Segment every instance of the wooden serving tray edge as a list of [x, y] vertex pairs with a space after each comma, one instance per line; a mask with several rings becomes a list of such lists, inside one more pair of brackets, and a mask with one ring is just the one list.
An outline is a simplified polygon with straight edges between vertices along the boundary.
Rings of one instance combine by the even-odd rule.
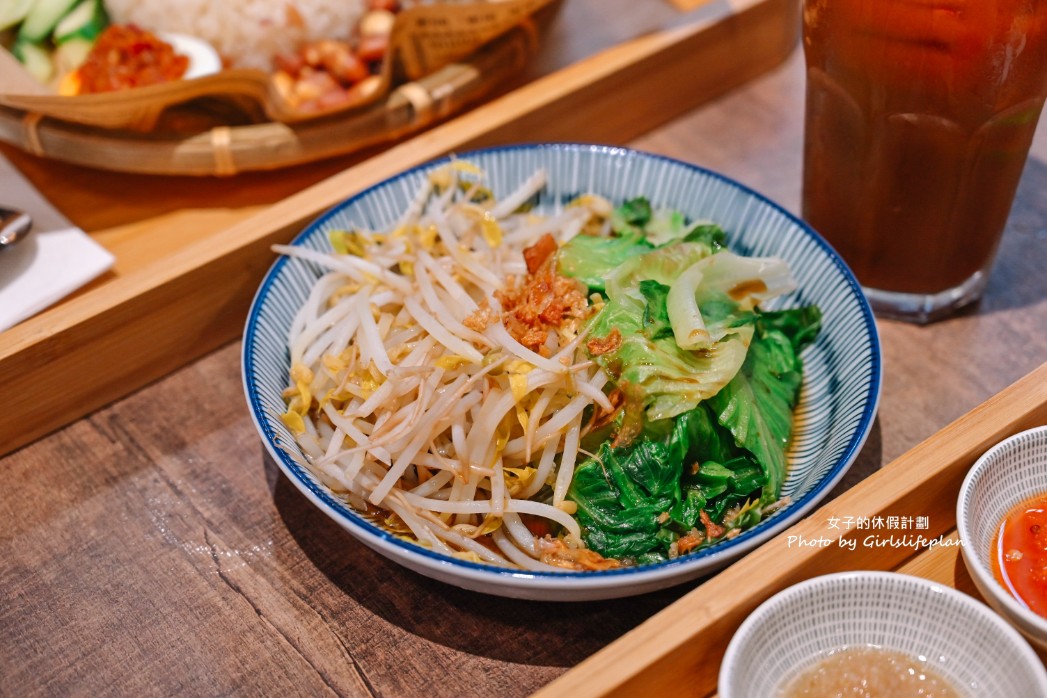
[[[955, 561], [955, 553], [942, 548], [919, 552], [907, 547], [869, 547], [858, 544], [851, 551], [839, 543], [840, 539], [861, 539], [869, 531], [828, 527], [830, 518], [906, 515], [927, 516], [930, 528], [917, 532], [931, 539], [955, 530], [955, 509], [960, 486], [971, 465], [991, 446], [1010, 435], [1047, 422], [1047, 362], [816, 511], [767, 542], [533, 695], [538, 698], [597, 696], [710, 695], [716, 690], [717, 675], [725, 649], [737, 628], [758, 605], [786, 587], [818, 575], [855, 569], [898, 570], [912, 574], [933, 573], [942, 578], [940, 558]], [[789, 536], [831, 539], [824, 547], [789, 546]]]
[[793, 0], [734, 0], [719, 17], [640, 37], [582, 60], [411, 139], [292, 196], [219, 233], [163, 258], [145, 262], [0, 334], [0, 380], [7, 409], [0, 411], [0, 455], [6, 454], [121, 397], [240, 336], [249, 302], [273, 259], [271, 244], [288, 241], [308, 220], [347, 197], [405, 169], [453, 151], [512, 142], [570, 140], [622, 144], [779, 65], [798, 44], [799, 4]]

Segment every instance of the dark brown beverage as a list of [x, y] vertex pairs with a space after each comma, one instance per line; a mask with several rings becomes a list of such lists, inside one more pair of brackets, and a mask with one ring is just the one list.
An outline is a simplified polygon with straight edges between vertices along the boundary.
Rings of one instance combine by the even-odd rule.
[[835, 246], [867, 289], [925, 296], [942, 295], [951, 307], [979, 296], [1001, 236], [1047, 91], [1047, 35], [1044, 31], [1047, 0], [806, 0], [804, 10], [804, 46], [808, 65], [803, 212], [806, 219]]

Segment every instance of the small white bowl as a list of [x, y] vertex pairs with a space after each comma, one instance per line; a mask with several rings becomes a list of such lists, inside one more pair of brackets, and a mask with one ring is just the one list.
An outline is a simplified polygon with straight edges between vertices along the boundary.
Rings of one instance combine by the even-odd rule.
[[957, 505], [957, 524], [964, 562], [978, 590], [990, 605], [1014, 625], [1034, 644], [1047, 650], [1047, 619], [1036, 614], [1015, 598], [993, 577], [990, 559], [992, 542], [999, 525], [1012, 508], [1030, 498], [1047, 492], [1047, 425], [1019, 433], [1002, 441], [987, 451], [970, 469], [961, 488]]
[[814, 578], [785, 589], [762, 604], [743, 622], [728, 646], [719, 674], [719, 698], [773, 698], [792, 677], [840, 648], [873, 646], [925, 658], [928, 666], [970, 697], [1042, 698], [1047, 695], [1047, 671], [1033, 650], [1012, 627], [973, 597], [921, 578], [886, 572], [859, 571], [834, 574]]

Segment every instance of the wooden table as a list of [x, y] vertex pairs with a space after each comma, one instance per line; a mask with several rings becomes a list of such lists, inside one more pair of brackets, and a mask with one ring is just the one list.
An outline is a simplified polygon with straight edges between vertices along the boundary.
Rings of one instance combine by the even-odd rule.
[[[239, 343], [231, 343], [146, 388], [0, 460], [6, 483], [0, 496], [0, 694], [104, 695], [243, 694], [386, 696], [522, 696], [533, 692], [686, 593], [692, 585], [637, 598], [595, 603], [563, 604], [511, 601], [464, 592], [403, 570], [361, 546], [302, 497], [264, 453], [244, 403], [239, 376]], [[958, 317], [926, 327], [880, 321], [886, 372], [879, 417], [858, 461], [838, 491], [851, 486], [1047, 359], [1047, 133], [1041, 128], [984, 301]], [[802, 56], [797, 52], [779, 69], [638, 139], [632, 145], [713, 167], [798, 210], [803, 92]], [[45, 163], [22, 162], [39, 183], [70, 170]], [[172, 210], [189, 207], [193, 198], [186, 193], [168, 200]], [[90, 192], [92, 179], [85, 173], [70, 186]], [[258, 177], [260, 186], [283, 187], [275, 178]]]

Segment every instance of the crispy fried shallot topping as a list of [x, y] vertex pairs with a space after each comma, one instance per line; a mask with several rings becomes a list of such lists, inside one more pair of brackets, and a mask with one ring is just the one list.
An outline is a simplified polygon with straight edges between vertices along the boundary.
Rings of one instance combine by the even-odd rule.
[[470, 329], [481, 333], [485, 330], [492, 320], [494, 316], [493, 312], [486, 298], [480, 302], [477, 310], [463, 320], [463, 324]]
[[562, 540], [547, 536], [537, 541], [541, 562], [570, 570], [585, 571], [614, 569], [622, 566], [619, 560], [604, 557], [595, 551], [583, 548], [577, 549], [568, 547]]
[[595, 404], [592, 418], [589, 427], [590, 431], [595, 431], [613, 422], [616, 416], [625, 403], [625, 396], [623, 392], [620, 388], [615, 387], [611, 392], [607, 394], [608, 399], [614, 409], [608, 410], [598, 404]]
[[596, 356], [612, 352], [618, 349], [622, 343], [622, 336], [619, 330], [615, 326], [605, 338], [592, 338], [587, 341], [586, 346], [588, 351], [591, 356]]
[[549, 330], [560, 328], [568, 321], [583, 319], [587, 307], [586, 288], [581, 282], [559, 275], [556, 271], [556, 241], [548, 234], [524, 252], [529, 271], [521, 286], [517, 287], [516, 280], [512, 278], [505, 292], [496, 292], [496, 296], [503, 309], [503, 322], [510, 335], [526, 347], [543, 356], [550, 355], [546, 346]]
[[700, 546], [705, 541], [705, 535], [696, 529], [692, 529], [689, 533], [679, 538], [677, 542], [677, 550], [680, 556]]

